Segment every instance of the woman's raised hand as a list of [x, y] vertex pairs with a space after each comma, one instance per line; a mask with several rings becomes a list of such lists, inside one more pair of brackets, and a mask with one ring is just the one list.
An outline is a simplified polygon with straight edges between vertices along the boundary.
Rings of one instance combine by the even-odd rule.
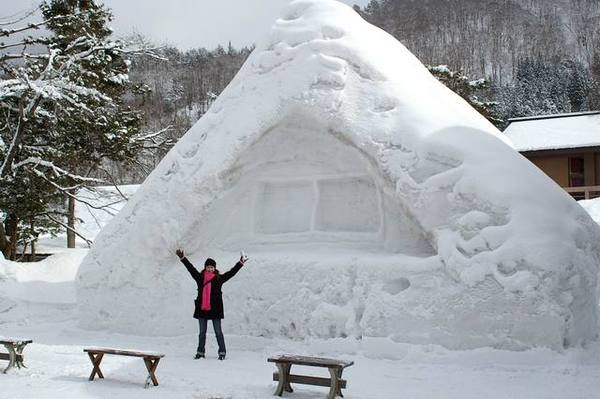
[[184, 252], [182, 249], [177, 249], [176, 251], [176, 255], [181, 259], [185, 257]]

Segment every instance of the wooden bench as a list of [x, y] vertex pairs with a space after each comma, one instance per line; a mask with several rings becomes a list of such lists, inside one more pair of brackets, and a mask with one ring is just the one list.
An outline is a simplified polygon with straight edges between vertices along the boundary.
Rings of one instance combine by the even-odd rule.
[[[354, 364], [354, 362], [334, 359], [316, 357], [293, 355], [279, 355], [267, 359], [268, 362], [272, 362], [276, 364], [278, 371], [273, 373], [273, 381], [279, 381], [279, 383], [274, 394], [281, 397], [284, 391], [293, 392], [290, 384], [294, 383], [330, 387], [328, 399], [333, 399], [337, 396], [343, 397], [341, 389], [346, 387], [346, 380], [342, 380], [342, 373], [345, 368]], [[290, 374], [291, 365], [311, 366], [316, 367], [328, 368], [330, 374], [330, 378], [311, 376]]]
[[158, 386], [159, 384], [155, 374], [156, 369], [161, 358], [164, 357], [164, 354], [123, 349], [105, 348], [86, 348], [82, 350], [87, 353], [93, 366], [92, 372], [89, 378], [90, 381], [94, 380], [95, 375], [97, 374], [99, 378], [104, 378], [104, 376], [100, 369], [100, 364], [104, 355], [106, 354], [127, 356], [144, 358], [143, 359], [148, 372], [148, 377], [146, 378], [145, 387], [149, 386], [150, 382], [152, 382], [154, 386]]
[[22, 368], [26, 368], [23, 362], [23, 356], [22, 351], [26, 345], [33, 342], [32, 340], [14, 339], [0, 339], [0, 343], [7, 349], [8, 353], [0, 353], [0, 359], [9, 361], [8, 367], [3, 370], [3, 373], [7, 373], [9, 369], [10, 369], [16, 365], [19, 369]]

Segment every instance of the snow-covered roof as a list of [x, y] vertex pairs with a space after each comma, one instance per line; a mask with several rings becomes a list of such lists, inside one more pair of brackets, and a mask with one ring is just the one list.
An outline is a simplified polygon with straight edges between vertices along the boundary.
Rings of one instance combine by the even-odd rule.
[[578, 148], [600, 146], [600, 111], [574, 113], [510, 119], [510, 123], [504, 131], [515, 149], [520, 152], [531, 151], [563, 149]]

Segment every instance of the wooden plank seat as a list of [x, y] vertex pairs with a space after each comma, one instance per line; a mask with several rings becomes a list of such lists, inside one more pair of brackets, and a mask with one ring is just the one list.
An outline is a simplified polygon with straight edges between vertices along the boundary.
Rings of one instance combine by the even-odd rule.
[[150, 382], [152, 382], [154, 386], [158, 386], [159, 384], [155, 374], [156, 369], [161, 358], [166, 355], [153, 352], [145, 352], [134, 350], [110, 348], [86, 348], [82, 350], [87, 353], [92, 363], [93, 369], [89, 379], [91, 382], [97, 374], [99, 378], [105, 378], [100, 368], [100, 364], [104, 355], [106, 354], [126, 356], [137, 357], [143, 358], [148, 374], [145, 383], [145, 387], [149, 386]]
[[[303, 375], [289, 374], [288, 379], [289, 383], [297, 383], [301, 384], [327, 387], [331, 387], [331, 379], [329, 378]], [[340, 388], [346, 389], [347, 381], [343, 379], [339, 379], [338, 381]], [[273, 372], [273, 381], [279, 381], [279, 372]]]
[[0, 360], [8, 360], [9, 364], [2, 372], [6, 374], [9, 370], [15, 366], [19, 368], [27, 368], [24, 364], [24, 358], [22, 352], [26, 345], [33, 342], [32, 340], [18, 339], [0, 338], [0, 342], [6, 349], [9, 353], [0, 353]]
[[[283, 392], [293, 392], [291, 383], [330, 387], [328, 399], [333, 399], [337, 396], [343, 397], [341, 390], [347, 387], [347, 381], [342, 378], [342, 373], [345, 368], [354, 364], [354, 362], [328, 358], [293, 355], [278, 355], [267, 359], [268, 362], [272, 362], [276, 364], [278, 371], [273, 373], [273, 381], [279, 382], [274, 395], [282, 396]], [[290, 374], [292, 365], [309, 366], [315, 367], [328, 368], [330, 374], [330, 378], [294, 374]]]

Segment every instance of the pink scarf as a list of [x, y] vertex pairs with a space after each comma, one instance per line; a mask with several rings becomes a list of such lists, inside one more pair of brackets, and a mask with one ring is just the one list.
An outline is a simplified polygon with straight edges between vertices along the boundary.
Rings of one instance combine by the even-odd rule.
[[208, 283], [215, 277], [215, 274], [217, 273], [204, 271], [204, 276], [202, 296], [202, 301], [201, 310], [206, 311], [210, 311], [211, 309], [210, 299], [211, 295], [211, 289], [212, 283]]

